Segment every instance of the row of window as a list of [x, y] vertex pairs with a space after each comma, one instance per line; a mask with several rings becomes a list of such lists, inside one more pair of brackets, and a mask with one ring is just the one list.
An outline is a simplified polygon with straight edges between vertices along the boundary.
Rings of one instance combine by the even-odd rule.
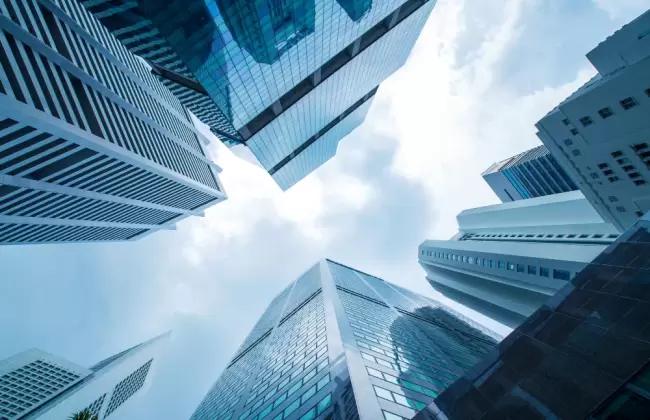
[[404, 406], [419, 411], [425, 408], [426, 404], [419, 401], [408, 398], [403, 395], [399, 393], [393, 392], [375, 385], [373, 386], [376, 396], [378, 397]]
[[[327, 345], [323, 346], [326, 341], [326, 337], [323, 332], [320, 337], [314, 337], [314, 339], [318, 338], [318, 341], [313, 343], [306, 351], [302, 352], [296, 356], [290, 356], [282, 360], [283, 364], [278, 364], [275, 368], [265, 373], [263, 377], [259, 378], [258, 386], [252, 389], [253, 392], [257, 389], [248, 399], [247, 404], [263, 392], [272, 384], [288, 373], [291, 369], [304, 363], [304, 366], [307, 366], [315, 361], [319, 357], [327, 352]], [[291, 373], [292, 377], [300, 373], [303, 369], [301, 368]], [[274, 373], [276, 375], [271, 379], [267, 381]], [[317, 348], [318, 352], [316, 353]]]
[[[432, 251], [426, 251], [426, 255], [441, 259], [477, 265], [491, 268], [504, 269], [508, 271], [515, 271], [518, 273], [526, 273], [530, 275], [538, 275], [542, 277], [551, 277], [552, 270], [552, 278], [560, 280], [570, 280], [571, 276], [570, 272], [566, 270], [554, 269], [550, 269], [546, 267], [539, 267], [539, 272], [537, 266], [533, 265], [518, 264], [484, 258], [467, 256], [455, 254]], [[424, 249], [421, 254], [425, 255]]]
[[[437, 392], [429, 388], [413, 383], [413, 382], [392, 376], [393, 375], [383, 374], [385, 375], [383, 379], [396, 384], [405, 388], [418, 392], [429, 397], [434, 398], [439, 394]], [[361, 352], [362, 359], [396, 370], [394, 365], [380, 358], [377, 358], [365, 352]], [[390, 376], [390, 380], [385, 379]]]
[[[637, 99], [633, 97], [627, 97], [627, 98], [620, 100], [619, 104], [624, 111], [629, 110], [639, 105], [639, 103]], [[606, 107], [597, 111], [599, 115], [603, 120], [615, 115], [614, 110], [610, 107]], [[585, 116], [578, 119], [584, 128], [585, 127], [592, 125], [595, 121], [589, 116]], [[563, 123], [567, 126], [571, 124], [570, 120], [564, 118]], [[645, 89], [644, 93], [650, 98], [650, 89]], [[571, 134], [576, 135], [579, 133], [575, 128], [571, 130]]]
[[605, 238], [610, 239], [614, 239], [618, 238], [619, 234], [546, 234], [465, 234], [461, 240], [469, 240], [477, 238], [505, 238], [544, 239], [600, 239]]
[[[274, 402], [270, 404], [257, 415], [253, 417], [249, 417], [251, 412], [258, 407], [248, 409], [238, 418], [241, 420], [245, 419], [256, 420], [261, 420], [266, 418], [271, 412], [282, 404], [296, 392], [303, 384], [316, 375], [317, 368], [313, 368], [313, 374], [308, 379], [304, 379], [293, 386], [286, 392], [279, 396]], [[330, 380], [329, 373], [308, 389], [298, 398], [288, 406], [272, 420], [279, 420], [286, 418], [297, 410], [300, 406], [304, 404], [319, 391], [329, 384]], [[313, 409], [309, 411], [314, 411], [314, 416], [317, 412], [319, 414], [327, 408], [331, 402], [331, 393], [315, 406], [316, 410]], [[305, 415], [300, 420], [309, 418], [309, 412]], [[328, 365], [326, 363], [323, 368]]]

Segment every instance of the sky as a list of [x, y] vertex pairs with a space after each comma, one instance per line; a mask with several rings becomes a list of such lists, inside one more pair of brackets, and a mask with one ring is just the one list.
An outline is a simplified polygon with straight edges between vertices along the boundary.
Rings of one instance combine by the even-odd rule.
[[[207, 210], [204, 218], [192, 217], [178, 224], [176, 231], [158, 232], [142, 240], [128, 243], [0, 247], [0, 360], [34, 346], [82, 365], [89, 365], [123, 349], [171, 329], [169, 345], [159, 357], [151, 390], [120, 410], [120, 419], [188, 419], [268, 303], [281, 289], [325, 256], [447, 303], [429, 287], [417, 262], [417, 247], [424, 239], [447, 239], [457, 231], [456, 214], [462, 210], [499, 202], [479, 174], [491, 164], [539, 144], [533, 124], [595, 73], [584, 55], [602, 40], [646, 9], [648, 0], [439, 0], [406, 65], [381, 85], [365, 123], [340, 143], [336, 157], [284, 194], [261, 168], [237, 157], [213, 137], [210, 152], [223, 170], [221, 177], [230, 199]], [[504, 333], [508, 330], [466, 309], [466, 313]]]

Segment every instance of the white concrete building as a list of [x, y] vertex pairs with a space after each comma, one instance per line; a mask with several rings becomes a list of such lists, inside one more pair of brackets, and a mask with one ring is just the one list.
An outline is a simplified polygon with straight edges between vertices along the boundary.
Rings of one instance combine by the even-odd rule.
[[0, 362], [0, 419], [5, 420], [29, 419], [56, 420], [66, 419], [72, 414], [88, 408], [101, 419], [109, 417], [120, 418], [112, 414], [136, 394], [145, 394], [151, 380], [154, 360], [169, 336], [168, 332], [110, 357], [89, 368], [80, 366], [37, 349], [28, 350]]
[[603, 220], [580, 191], [563, 193], [465, 210], [458, 215], [459, 233], [449, 240], [427, 240], [419, 248], [419, 262], [426, 271], [427, 279], [434, 288], [453, 300], [511, 327], [515, 327], [525, 319], [616, 239], [619, 235], [615, 227]]
[[605, 220], [611, 223], [622, 233], [650, 208], [650, 11], [648, 11], [605, 40], [586, 56], [600, 73], [563, 102], [537, 123], [538, 136], [569, 175], [578, 182], [581, 190]]

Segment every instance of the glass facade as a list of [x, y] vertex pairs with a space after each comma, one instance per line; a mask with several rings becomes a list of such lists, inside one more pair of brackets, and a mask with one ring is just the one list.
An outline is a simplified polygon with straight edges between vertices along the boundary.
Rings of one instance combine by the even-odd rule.
[[75, 0], [42, 3], [35, 0], [2, 3], [0, 28], [0, 170], [0, 244], [47, 243], [132, 240], [161, 229], [172, 229], [174, 222], [190, 215], [200, 214], [202, 209], [226, 198], [217, 176], [219, 169], [205, 154], [204, 142], [183, 105], [162, 83], [103, 26]]
[[458, 380], [417, 416], [418, 420], [447, 419], [454, 420], [522, 418], [531, 419], [551, 418], [558, 419], [645, 419], [650, 417], [650, 386], [649, 375], [650, 343], [648, 331], [650, 320], [650, 221], [646, 219], [639, 222], [624, 234], [498, 345], [496, 349]]
[[[504, 201], [512, 201], [550, 195], [565, 192], [579, 190], [576, 185], [545, 146], [539, 146], [493, 165], [482, 174], [486, 181]], [[504, 176], [511, 188], [503, 189], [509, 199], [502, 198], [500, 183], [496, 182], [495, 173]], [[511, 194], [510, 189], [515, 189]]]
[[314, 266], [274, 299], [224, 372], [196, 410], [192, 419], [343, 419], [392, 417], [410, 419], [494, 346], [499, 338], [487, 329], [473, 324], [436, 302], [348, 267], [326, 260]]
[[[228, 145], [246, 143], [267, 172], [275, 172], [279, 163], [297, 156], [309, 141], [343, 120], [356, 104], [405, 62], [435, 2], [431, 0], [177, 0], [169, 2], [142, 0], [127, 22], [118, 18], [126, 7], [118, 7], [115, 2], [93, 0], [85, 3], [103, 20], [113, 19], [109, 26], [124, 34], [124, 41], [144, 52], [163, 46], [156, 54], [160, 66], [168, 65], [192, 75], [236, 130], [238, 138], [220, 136]], [[275, 178], [286, 189], [331, 157], [332, 146], [328, 145], [321, 155], [301, 160]], [[356, 124], [344, 125], [329, 136], [346, 136]], [[154, 31], [157, 39], [147, 38]], [[313, 148], [309, 151], [316, 155], [318, 149]]]

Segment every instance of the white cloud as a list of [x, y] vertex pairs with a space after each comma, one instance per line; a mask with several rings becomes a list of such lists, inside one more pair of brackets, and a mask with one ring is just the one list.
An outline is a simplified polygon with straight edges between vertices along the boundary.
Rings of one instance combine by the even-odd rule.
[[609, 14], [612, 19], [625, 19], [630, 20], [648, 9], [648, 2], [645, 0], [593, 0], [595, 5]]

